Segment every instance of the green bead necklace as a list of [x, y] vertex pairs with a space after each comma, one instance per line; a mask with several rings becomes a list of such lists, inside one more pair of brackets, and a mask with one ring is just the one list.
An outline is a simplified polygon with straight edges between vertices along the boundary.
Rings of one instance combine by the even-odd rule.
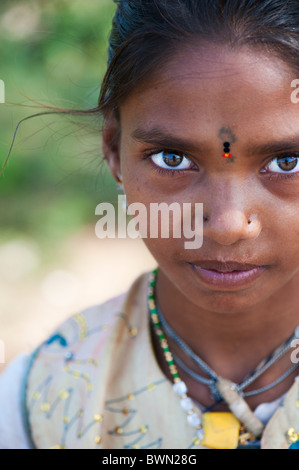
[[201, 441], [204, 436], [202, 424], [202, 415], [201, 410], [195, 409], [193, 401], [187, 395], [188, 390], [186, 385], [179, 376], [178, 371], [168, 344], [168, 342], [163, 332], [161, 323], [158, 316], [155, 301], [155, 280], [158, 270], [156, 269], [150, 274], [150, 278], [148, 288], [148, 306], [154, 330], [159, 340], [164, 356], [169, 368], [169, 370], [173, 380], [173, 388], [175, 392], [180, 398], [181, 407], [186, 413], [188, 422], [196, 431], [197, 438]]
[[[157, 307], [155, 301], [155, 287], [158, 270], [157, 268], [150, 273], [148, 288], [148, 308], [153, 326], [161, 347], [173, 381], [173, 390], [179, 396], [181, 408], [186, 414], [189, 425], [195, 429], [195, 442], [210, 447], [208, 443], [212, 432], [207, 432], [207, 423], [212, 421], [214, 417], [221, 415], [234, 429], [231, 434], [231, 438], [228, 447], [222, 447], [216, 443], [213, 435], [211, 447], [216, 448], [236, 448], [236, 443], [239, 438], [239, 431], [243, 430], [243, 434], [240, 437], [240, 443], [244, 438], [244, 443], [248, 440], [254, 440], [256, 436], [260, 435], [263, 427], [262, 423], [258, 420], [248, 406], [231, 385], [231, 383], [219, 377], [218, 382], [221, 393], [232, 412], [221, 412], [215, 413], [203, 412], [196, 406], [191, 398], [187, 396], [188, 390], [184, 381], [180, 377], [174, 359], [163, 330], [163, 326], [160, 320]], [[244, 427], [239, 421], [239, 408], [242, 409], [242, 414]], [[221, 422], [219, 429], [223, 432], [223, 425]], [[235, 402], [238, 409], [234, 409]], [[242, 407], [240, 408], [240, 401], [242, 401]], [[212, 428], [216, 428], [213, 423]]]

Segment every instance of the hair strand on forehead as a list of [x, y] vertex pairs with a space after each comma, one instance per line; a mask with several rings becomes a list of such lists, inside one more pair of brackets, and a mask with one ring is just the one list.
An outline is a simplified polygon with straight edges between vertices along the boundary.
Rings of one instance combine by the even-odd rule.
[[112, 112], [118, 117], [118, 109], [121, 103], [141, 82], [157, 73], [178, 50], [200, 42], [205, 45], [209, 42], [235, 48], [245, 46], [261, 49], [279, 58], [295, 71], [299, 71], [299, 0], [113, 0], [116, 5], [109, 42], [108, 57], [108, 66], [103, 80], [97, 105], [90, 109], [82, 110], [63, 109], [40, 105], [45, 111], [24, 118], [17, 125], [8, 155], [0, 172], [0, 176], [5, 168], [13, 147], [17, 131], [21, 124], [28, 119], [46, 114], [85, 115], [102, 115], [106, 117]]

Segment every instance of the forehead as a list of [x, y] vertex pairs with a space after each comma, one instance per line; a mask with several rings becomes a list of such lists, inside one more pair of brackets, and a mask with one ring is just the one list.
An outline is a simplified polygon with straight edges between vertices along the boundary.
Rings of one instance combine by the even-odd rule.
[[234, 50], [227, 47], [215, 45], [193, 45], [182, 48], [166, 63], [162, 64], [148, 80], [140, 84], [126, 99], [120, 109], [122, 125], [139, 125], [141, 120], [146, 125], [161, 124], [170, 126], [173, 132], [183, 128], [185, 132], [193, 131], [200, 123], [200, 130], [213, 126], [220, 128], [224, 124], [238, 128], [250, 128], [257, 133], [271, 131], [276, 127], [287, 126], [291, 134], [298, 127], [299, 107], [291, 101], [291, 94], [294, 90], [290, 83], [297, 78], [295, 72], [279, 58], [257, 49], [239, 48]]

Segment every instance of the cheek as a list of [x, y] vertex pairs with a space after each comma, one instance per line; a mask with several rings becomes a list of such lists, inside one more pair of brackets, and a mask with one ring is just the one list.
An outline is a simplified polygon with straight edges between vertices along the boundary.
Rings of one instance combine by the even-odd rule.
[[155, 198], [155, 194], [150, 186], [148, 181], [138, 173], [132, 170], [127, 171], [126, 168], [123, 172], [124, 192], [125, 192], [128, 204], [133, 204], [131, 203], [139, 202], [143, 204], [147, 207]]
[[[154, 197], [150, 198], [148, 193], [146, 193], [146, 200], [143, 192], [131, 189], [127, 192], [128, 214], [130, 215], [128, 225], [135, 226], [141, 234], [143, 241], [152, 255], [158, 263], [166, 263], [171, 264], [183, 259], [185, 255], [185, 243], [190, 240], [194, 239], [193, 232], [187, 234], [187, 239], [184, 235], [183, 220], [185, 222], [184, 213], [180, 205], [176, 202], [174, 207], [174, 211], [170, 210], [171, 204], [159, 201], [153, 203]], [[187, 222], [188, 226], [191, 225], [191, 215]]]
[[279, 254], [282, 260], [289, 260], [289, 262], [299, 262], [299, 200], [295, 207], [289, 204], [277, 206], [270, 220], [270, 227], [272, 228], [269, 233], [269, 240], [274, 240]]
[[154, 238], [149, 237], [143, 238], [143, 242], [144, 242], [148, 249], [159, 264], [166, 264], [164, 263], [170, 264], [174, 263], [179, 256], [183, 251], [182, 245], [182, 241], [178, 239], [174, 239], [170, 238], [167, 239], [163, 238]]

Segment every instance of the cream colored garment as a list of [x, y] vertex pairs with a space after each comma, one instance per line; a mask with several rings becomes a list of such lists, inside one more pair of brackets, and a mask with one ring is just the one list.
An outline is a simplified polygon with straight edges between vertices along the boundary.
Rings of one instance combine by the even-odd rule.
[[[174, 449], [203, 448], [195, 435], [195, 431], [187, 422], [186, 415], [180, 406], [179, 397], [173, 392], [171, 383], [165, 378], [156, 361], [152, 347], [147, 309], [147, 294], [148, 272], [137, 279], [127, 294], [111, 300], [100, 306], [89, 309], [78, 315], [74, 316], [61, 326], [48, 342], [42, 345], [35, 358], [28, 376], [26, 399], [32, 439], [36, 448], [90, 448], [116, 449], [125, 448], [155, 448]], [[295, 383], [285, 401], [286, 405], [275, 413], [266, 428], [263, 444], [265, 448], [287, 448], [286, 434], [289, 426], [295, 426], [299, 432], [299, 408], [295, 408], [298, 397], [298, 382]]]

